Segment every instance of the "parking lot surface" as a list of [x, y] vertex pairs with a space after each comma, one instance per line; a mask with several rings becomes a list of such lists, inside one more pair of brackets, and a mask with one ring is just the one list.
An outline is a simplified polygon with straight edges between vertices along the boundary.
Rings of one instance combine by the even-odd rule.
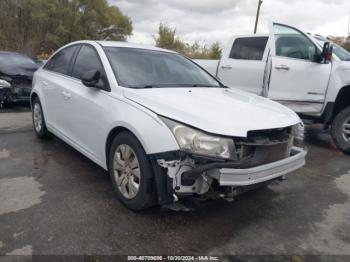
[[86, 255], [111, 254], [208, 254], [259, 255], [263, 254], [276, 255], [284, 254], [315, 255], [350, 255], [350, 158], [335, 149], [328, 133], [315, 126], [307, 128], [307, 137], [308, 153], [306, 166], [290, 175], [283, 182], [240, 196], [233, 202], [215, 201], [207, 203], [195, 212], [162, 212], [157, 207], [147, 211], [135, 213], [123, 207], [119, 201], [115, 199], [109, 179], [105, 171], [63, 142], [56, 138], [44, 141], [38, 140], [32, 131], [29, 112], [0, 113], [0, 254], [82, 254]]

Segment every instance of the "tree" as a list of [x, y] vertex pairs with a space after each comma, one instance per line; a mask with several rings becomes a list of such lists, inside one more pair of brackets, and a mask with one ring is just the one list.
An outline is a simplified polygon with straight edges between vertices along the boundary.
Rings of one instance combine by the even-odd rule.
[[161, 23], [160, 24], [158, 30], [158, 36], [154, 37], [156, 44], [157, 47], [159, 47], [167, 49], [174, 50], [178, 52], [184, 52], [186, 48], [186, 44], [181, 41], [177, 36], [176, 38], [176, 30], [169, 27]]
[[350, 42], [347, 42], [342, 45], [343, 47], [344, 48], [348, 51], [350, 52]]
[[176, 34], [176, 29], [172, 29], [168, 26], [160, 22], [158, 30], [158, 34], [154, 38], [157, 47], [173, 50], [183, 54], [191, 58], [204, 59], [220, 59], [222, 50], [218, 42], [213, 43], [208, 50], [207, 45], [200, 45], [197, 41], [192, 44], [187, 43], [181, 40]]
[[129, 17], [125, 16], [116, 6], [109, 6], [107, 0], [0, 0], [0, 49], [18, 51], [33, 55], [40, 53], [50, 53], [65, 44], [73, 41], [85, 39], [102, 40], [114, 40], [125, 41], [127, 37], [131, 35], [132, 31], [132, 23]]
[[211, 46], [209, 51], [209, 55], [210, 59], [220, 59], [222, 54], [222, 48], [219, 43], [220, 42], [214, 42]]

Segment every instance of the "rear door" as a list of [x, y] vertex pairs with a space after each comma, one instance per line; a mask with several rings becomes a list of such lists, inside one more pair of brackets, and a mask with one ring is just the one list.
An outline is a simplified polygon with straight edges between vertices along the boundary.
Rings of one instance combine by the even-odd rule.
[[303, 32], [290, 26], [277, 23], [273, 23], [270, 27], [270, 56], [269, 65], [271, 69], [268, 90], [268, 97], [281, 103], [289, 107], [299, 113], [303, 113], [316, 114], [321, 112], [323, 105], [331, 71], [331, 64], [318, 63], [316, 55], [321, 53], [321, 51], [314, 41]]
[[76, 45], [64, 48], [57, 53], [48, 61], [40, 75], [41, 76], [39, 80], [42, 86], [43, 96], [42, 100], [46, 121], [49, 127], [55, 129], [61, 133], [65, 133], [65, 129], [64, 122], [65, 115], [63, 113], [65, 110], [65, 106], [64, 87], [70, 84], [70, 78], [69, 74], [71, 67], [71, 63], [79, 47]]
[[267, 59], [266, 44], [269, 36], [250, 36], [248, 37], [237, 37], [231, 41], [230, 48], [227, 48], [220, 62], [218, 70], [218, 76], [222, 82], [231, 87], [235, 87], [256, 94], [261, 94], [262, 90], [262, 84], [266, 59]]

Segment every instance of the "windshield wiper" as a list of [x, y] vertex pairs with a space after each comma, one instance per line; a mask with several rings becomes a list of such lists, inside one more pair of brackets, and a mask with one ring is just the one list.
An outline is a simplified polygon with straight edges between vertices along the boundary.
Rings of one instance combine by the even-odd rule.
[[205, 85], [199, 84], [193, 84], [192, 87], [212, 87], [219, 88], [222, 86], [208, 85], [203, 84]]
[[146, 89], [157, 88], [160, 86], [150, 85], [147, 85], [143, 86], [128, 86], [129, 88], [138, 89]]
[[163, 86], [167, 88], [178, 87], [204, 87], [221, 88], [225, 86], [222, 86], [211, 85], [203, 84], [175, 84], [177, 85], [171, 84], [168, 85], [164, 84], [154, 85], [148, 84], [150, 85], [138, 86], [128, 86], [128, 88], [139, 89], [144, 89], [159, 88], [163, 87]]

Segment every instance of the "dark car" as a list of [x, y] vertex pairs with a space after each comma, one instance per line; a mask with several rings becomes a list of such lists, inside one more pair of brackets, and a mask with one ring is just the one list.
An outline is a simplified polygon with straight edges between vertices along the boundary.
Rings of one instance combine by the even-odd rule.
[[32, 89], [32, 80], [34, 72], [40, 67], [42, 63], [38, 63], [31, 58], [23, 54], [18, 53], [14, 52], [8, 52], [0, 51], [0, 109], [5, 104], [20, 102], [25, 102], [29, 101], [31, 89]]

